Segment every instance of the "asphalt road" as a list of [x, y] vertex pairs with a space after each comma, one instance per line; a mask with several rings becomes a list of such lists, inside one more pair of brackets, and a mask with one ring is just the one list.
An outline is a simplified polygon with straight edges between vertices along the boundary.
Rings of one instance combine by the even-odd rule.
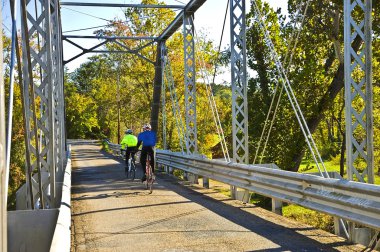
[[[326, 232], [307, 226], [303, 225], [250, 204], [245, 205], [237, 201], [228, 198], [212, 189], [204, 189], [198, 186], [187, 185], [166, 174], [158, 174], [153, 193], [150, 195], [139, 180], [132, 182], [124, 177], [124, 162], [100, 150], [99, 145], [91, 142], [77, 142], [72, 145], [73, 168], [72, 173], [72, 251], [171, 251], [175, 252], [190, 251], [343, 251], [364, 251], [362, 246], [347, 244], [343, 239]], [[141, 177], [140, 169], [137, 178]]]

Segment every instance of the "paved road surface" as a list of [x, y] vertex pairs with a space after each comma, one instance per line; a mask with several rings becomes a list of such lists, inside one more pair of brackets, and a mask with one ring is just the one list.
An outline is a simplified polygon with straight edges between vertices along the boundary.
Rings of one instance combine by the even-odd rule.
[[[361, 246], [345, 244], [344, 240], [328, 233], [297, 223], [252, 205], [245, 205], [209, 189], [203, 189], [197, 186], [187, 186], [171, 177], [164, 174], [159, 174], [152, 194], [147, 193], [140, 181], [130, 182], [124, 176], [122, 161], [114, 158], [110, 155], [101, 151], [99, 146], [90, 142], [72, 144], [73, 171], [72, 177], [72, 251], [179, 251], [317, 251], [363, 251]], [[141, 173], [136, 176], [141, 177]]]

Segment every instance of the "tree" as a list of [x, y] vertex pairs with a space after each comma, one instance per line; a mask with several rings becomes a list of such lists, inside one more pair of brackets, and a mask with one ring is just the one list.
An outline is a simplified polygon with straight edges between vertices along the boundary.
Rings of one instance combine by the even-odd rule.
[[[321, 141], [328, 132], [323, 129], [324, 120], [330, 111], [336, 112], [341, 106], [334, 106], [334, 102], [338, 99], [344, 85], [344, 68], [342, 55], [343, 45], [343, 6], [341, 1], [325, 1], [311, 2], [305, 20], [299, 40], [294, 52], [293, 62], [289, 67], [288, 77], [306, 119], [311, 133]], [[304, 137], [295, 120], [294, 114], [286, 103], [284, 96], [279, 113], [268, 149], [268, 153], [265, 162], [276, 162], [290, 170], [297, 171], [306, 149]], [[253, 20], [256, 14], [252, 12], [247, 15], [248, 19], [248, 32], [255, 40], [247, 39], [247, 45], [249, 66], [257, 72], [257, 77], [250, 79], [250, 92], [252, 92], [268, 106], [267, 99], [268, 90], [273, 84], [272, 79], [273, 67], [268, 63], [267, 50], [260, 43], [263, 35]], [[269, 27], [278, 54], [282, 55], [282, 61], [285, 55], [282, 40], [290, 48], [290, 35], [294, 29], [294, 24], [296, 20], [297, 5], [300, 4], [302, 11], [305, 7], [305, 3], [297, 1], [289, 1], [289, 22], [278, 13], [280, 23], [273, 17], [274, 12], [265, 4], [258, 3], [266, 18], [266, 22]], [[262, 112], [258, 112], [256, 108], [251, 108], [251, 113], [256, 115], [255, 124], [249, 127], [254, 129], [263, 124]], [[352, 46], [355, 51], [359, 50], [361, 42], [357, 36]], [[378, 29], [374, 29], [375, 38], [378, 38]], [[319, 142], [318, 146], [327, 147], [327, 144]], [[374, 3], [375, 11], [379, 8], [379, 3]], [[279, 23], [281, 30], [273, 30]], [[340, 147], [335, 145], [334, 153]], [[321, 134], [317, 134], [319, 125]], [[253, 141], [257, 142], [257, 134]], [[344, 120], [343, 116], [338, 119]]]

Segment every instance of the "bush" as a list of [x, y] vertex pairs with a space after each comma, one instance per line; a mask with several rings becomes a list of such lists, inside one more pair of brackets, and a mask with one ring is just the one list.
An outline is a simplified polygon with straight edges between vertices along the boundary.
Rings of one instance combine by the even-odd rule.
[[295, 220], [312, 226], [332, 233], [334, 232], [334, 222], [333, 217], [328, 215], [295, 205], [289, 205], [283, 207], [283, 216], [290, 218]]

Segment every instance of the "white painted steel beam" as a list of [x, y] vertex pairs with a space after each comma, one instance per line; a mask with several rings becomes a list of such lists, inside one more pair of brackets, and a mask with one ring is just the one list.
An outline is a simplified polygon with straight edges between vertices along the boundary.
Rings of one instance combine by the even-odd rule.
[[185, 108], [186, 130], [187, 138], [186, 136], [187, 144], [188, 148], [187, 149], [188, 154], [194, 154], [198, 152], [197, 137], [197, 125], [196, 102], [196, 85], [195, 80], [196, 76], [195, 69], [195, 55], [194, 32], [194, 24], [192, 15], [185, 14], [184, 19], [183, 31], [184, 45], [184, 66], [185, 70], [184, 74], [185, 86]]
[[230, 18], [231, 54], [231, 76], [232, 98], [232, 126], [233, 148], [233, 161], [239, 163], [248, 163], [249, 159], [248, 142], [248, 116], [247, 93], [247, 81], [246, 58], [246, 48], [245, 7], [245, 0], [230, 0]]
[[207, 0], [191, 0], [185, 7], [175, 18], [161, 34], [160, 36], [159, 34], [158, 40], [166, 40], [170, 37], [180, 28], [183, 23], [184, 18], [184, 14], [191, 15], [195, 13], [206, 1]]
[[[344, 39], [345, 51], [344, 55], [345, 75], [346, 135], [347, 165], [347, 172], [349, 180], [357, 180], [361, 182], [374, 183], [374, 167], [373, 144], [373, 115], [372, 72], [372, 23], [371, 19], [372, 7], [372, 0], [344, 0]], [[360, 38], [362, 45], [357, 53], [352, 47], [357, 37]], [[354, 17], [354, 13], [356, 13], [360, 18]], [[360, 166], [364, 163], [364, 167]]]
[[186, 7], [183, 5], [162, 5], [142, 4], [138, 4], [108, 3], [98, 3], [92, 2], [94, 3], [88, 2], [72, 2], [66, 1], [68, 2], [60, 2], [61, 7], [62, 6], [71, 6], [92, 7], [106, 7], [127, 8], [136, 8], [140, 9], [141, 8], [153, 8], [172, 9], [183, 9]]
[[[55, 175], [57, 171], [62, 171], [65, 157], [64, 144], [65, 144], [64, 125], [63, 75], [61, 30], [60, 23], [59, 4], [58, 0], [40, 0], [35, 3], [31, 1], [23, 0], [21, 2], [22, 47], [23, 49], [23, 83], [24, 105], [26, 120], [26, 130], [27, 140], [26, 147], [28, 155], [26, 157], [28, 166], [27, 173], [33, 173], [37, 172], [38, 176], [37, 182], [29, 181], [27, 183], [38, 184], [38, 196], [33, 200], [36, 202], [29, 202], [29, 208], [37, 204], [42, 208], [47, 207], [49, 208], [54, 207], [56, 194], [56, 179]], [[42, 177], [42, 173], [48, 173], [48, 180], [45, 182]], [[46, 188], [49, 188], [50, 192], [45, 192]], [[36, 15], [35, 8], [39, 11]]]
[[158, 38], [154, 36], [99, 36], [81, 35], [63, 35], [62, 38], [65, 39], [75, 38], [84, 39], [110, 39], [108, 40], [117, 39], [121, 39], [138, 40], [155, 40]]

